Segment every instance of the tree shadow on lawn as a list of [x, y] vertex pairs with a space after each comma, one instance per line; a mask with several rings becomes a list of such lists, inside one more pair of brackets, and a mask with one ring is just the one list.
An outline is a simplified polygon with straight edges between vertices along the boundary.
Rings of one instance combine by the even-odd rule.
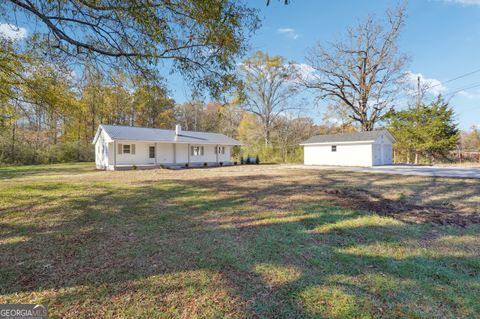
[[41, 175], [45, 176], [54, 175], [62, 175], [66, 174], [71, 175], [78, 175], [95, 170], [95, 163], [87, 162], [83, 162], [79, 163], [70, 163], [52, 164], [48, 164], [30, 165], [0, 166], [0, 180], [5, 180], [28, 176], [32, 176]]
[[313, 171], [303, 171], [307, 176], [318, 177], [318, 184], [330, 183], [332, 186], [345, 188], [354, 187], [386, 194], [388, 193], [402, 195], [407, 200], [428, 205], [456, 205], [468, 202], [468, 205], [480, 210], [480, 203], [477, 199], [480, 193], [480, 179], [465, 179], [430, 176], [399, 176], [375, 173], [324, 171], [321, 173]]
[[[363, 211], [334, 207], [315, 196], [298, 197], [299, 188], [274, 184], [232, 186], [231, 182], [205, 181], [165, 181], [145, 186], [111, 188], [104, 186], [93, 190], [97, 195], [81, 197], [70, 196], [41, 212], [46, 221], [32, 225], [11, 226], [2, 235], [2, 250], [0, 295], [2, 301], [15, 302], [21, 295], [25, 302], [35, 294], [38, 301], [48, 303], [53, 313], [64, 316], [72, 313], [96, 315], [106, 311], [124, 311], [115, 304], [124, 296], [146, 291], [155, 298], [142, 304], [136, 311], [158, 310], [193, 316], [190, 312], [214, 311], [215, 316], [266, 317], [286, 318], [323, 316], [336, 317], [472, 316], [480, 311], [478, 303], [480, 272], [479, 256], [467, 246], [461, 249], [443, 251], [436, 246], [438, 240], [447, 235], [452, 237], [475, 236], [478, 228], [461, 229], [427, 224], [409, 224]], [[212, 304], [198, 299], [199, 295], [216, 296], [220, 288], [228, 294]], [[64, 212], [64, 219], [59, 223], [49, 223], [48, 215], [58, 215], [58, 209]], [[189, 308], [193, 302], [205, 306]], [[27, 227], [29, 231], [20, 231], [17, 227]], [[216, 276], [220, 277], [219, 281], [209, 281]], [[24, 236], [23, 240], [15, 240], [16, 236]], [[57, 291], [52, 298], [51, 289]]]

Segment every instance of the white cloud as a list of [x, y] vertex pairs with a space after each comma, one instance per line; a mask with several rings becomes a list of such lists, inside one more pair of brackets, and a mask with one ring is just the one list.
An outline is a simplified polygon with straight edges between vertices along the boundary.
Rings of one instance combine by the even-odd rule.
[[436, 79], [432, 78], [427, 78], [420, 73], [413, 73], [412, 71], [408, 71], [406, 75], [405, 81], [407, 85], [407, 92], [412, 95], [417, 95], [417, 85], [418, 77], [420, 77], [421, 90], [425, 93], [430, 94], [435, 96], [443, 93], [446, 91], [446, 87], [442, 83], [442, 82]]
[[462, 90], [456, 93], [460, 96], [462, 96], [468, 99], [476, 99], [480, 98], [480, 90], [472, 91], [474, 92], [469, 92], [465, 90]]
[[450, 3], [459, 4], [463, 6], [480, 6], [480, 0], [442, 0], [445, 2]]
[[471, 99], [475, 97], [474, 95], [466, 91], [462, 91], [464, 90], [460, 91], [457, 94], [465, 97], [469, 99]]
[[316, 75], [316, 70], [311, 66], [307, 64], [302, 63], [298, 64], [299, 63], [294, 63], [290, 65], [296, 70], [298, 77], [304, 81], [308, 81], [313, 80], [316, 78], [315, 73]]
[[301, 36], [292, 28], [280, 28], [276, 30], [278, 33], [286, 36], [287, 38], [295, 40]]
[[6, 23], [0, 23], [0, 37], [2, 37], [6, 39], [15, 41], [16, 40], [20, 40], [26, 37], [27, 35], [27, 31], [26, 29], [22, 27], [18, 27], [14, 25]]

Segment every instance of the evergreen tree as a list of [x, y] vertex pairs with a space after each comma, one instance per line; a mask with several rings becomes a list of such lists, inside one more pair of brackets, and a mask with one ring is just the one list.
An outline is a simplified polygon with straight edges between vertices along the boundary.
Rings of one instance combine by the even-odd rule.
[[400, 111], [392, 111], [386, 116], [389, 130], [395, 137], [397, 141], [395, 148], [396, 153], [404, 155], [408, 164], [410, 161], [410, 154], [415, 154], [415, 164], [419, 163], [419, 156], [427, 157], [430, 161], [434, 161], [435, 157], [445, 157], [452, 150], [456, 147], [459, 137], [459, 131], [454, 119], [454, 110], [439, 96], [435, 101], [427, 105], [421, 104], [415, 107]]

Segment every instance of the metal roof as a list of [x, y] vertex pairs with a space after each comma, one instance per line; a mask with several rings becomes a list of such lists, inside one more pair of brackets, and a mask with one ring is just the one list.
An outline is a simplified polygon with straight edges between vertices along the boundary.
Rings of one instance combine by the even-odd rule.
[[331, 134], [314, 136], [310, 138], [299, 145], [309, 144], [326, 143], [334, 143], [341, 142], [339, 143], [358, 142], [373, 142], [379, 138], [380, 136], [385, 135], [390, 138], [393, 143], [395, 140], [391, 134], [386, 130], [380, 130], [376, 131], [368, 131], [348, 133]]
[[[124, 140], [147, 141], [157, 142], [201, 144], [211, 144], [234, 145], [241, 145], [240, 142], [223, 134], [206, 132], [182, 131], [177, 136], [175, 130], [127, 126], [105, 125], [100, 125], [99, 129], [103, 129], [112, 140]], [[93, 142], [94, 144], [96, 142], [97, 136]]]

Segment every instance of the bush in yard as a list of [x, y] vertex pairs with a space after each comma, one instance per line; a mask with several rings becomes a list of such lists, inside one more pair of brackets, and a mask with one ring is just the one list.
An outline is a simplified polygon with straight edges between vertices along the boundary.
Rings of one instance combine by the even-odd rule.
[[209, 166], [208, 165], [207, 161], [206, 163], [205, 161], [203, 165], [205, 166], [203, 167], [205, 167]]
[[246, 164], [250, 164], [250, 155], [247, 155], [247, 157], [245, 163]]
[[244, 159], [242, 156], [240, 159], [240, 164], [243, 165], [244, 163]]
[[138, 168], [137, 165], [132, 165], [132, 169], [135, 170], [139, 169]]
[[45, 164], [54, 163], [77, 162], [85, 162], [94, 161], [95, 159], [93, 146], [80, 141], [70, 142], [65, 142], [43, 147], [36, 149], [27, 143], [18, 140], [13, 149], [11, 145], [3, 144], [0, 136], [0, 162], [3, 163], [30, 164]]
[[260, 160], [258, 155], [257, 154], [255, 161], [255, 162], [257, 165], [260, 164]]
[[223, 162], [219, 162], [219, 165], [222, 166], [223, 166]]
[[53, 145], [47, 148], [42, 152], [40, 153], [42, 158], [42, 162], [47, 163], [70, 162], [78, 162], [95, 161], [94, 150], [92, 145], [77, 141], [75, 142], [67, 142]]

